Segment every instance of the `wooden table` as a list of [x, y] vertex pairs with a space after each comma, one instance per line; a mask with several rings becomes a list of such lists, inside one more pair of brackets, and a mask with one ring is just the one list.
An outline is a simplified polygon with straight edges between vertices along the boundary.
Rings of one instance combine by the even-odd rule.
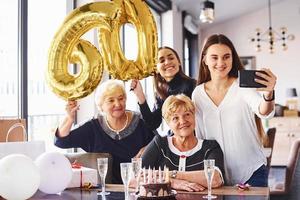
[[[251, 187], [250, 190], [243, 191], [239, 190], [235, 187], [229, 186], [222, 186], [224, 187], [217, 188], [212, 190], [212, 193], [218, 195], [245, 195], [250, 196], [263, 195], [268, 196], [269, 194], [269, 188], [267, 187]], [[107, 184], [106, 189], [109, 191], [113, 191], [117, 192], [124, 191], [123, 185], [109, 184]], [[194, 192], [191, 194], [202, 194], [207, 194], [207, 190], [200, 192]], [[190, 194], [192, 193], [191, 192], [181, 191], [177, 191], [178, 194]]]
[[[251, 190], [245, 191], [241, 191], [234, 187], [225, 186], [220, 188], [212, 190], [212, 194], [217, 195], [217, 200], [245, 200], [243, 199], [252, 200], [269, 200], [269, 188], [263, 188], [253, 187], [249, 189]], [[77, 188], [75, 189], [69, 189], [64, 191], [59, 195], [49, 195], [38, 192], [30, 199], [33, 200], [49, 199], [53, 200], [93, 200], [102, 199], [102, 197], [97, 195], [97, 191], [100, 189], [95, 189], [88, 191], [84, 191]], [[106, 190], [111, 192], [111, 194], [106, 196], [103, 199], [108, 200], [124, 200], [124, 190], [123, 185], [107, 184]], [[207, 194], [207, 191], [199, 192], [193, 192], [193, 193], [181, 191], [177, 191], [176, 198], [178, 200], [202, 200], [203, 196]], [[137, 198], [131, 195], [129, 200], [134, 200]]]

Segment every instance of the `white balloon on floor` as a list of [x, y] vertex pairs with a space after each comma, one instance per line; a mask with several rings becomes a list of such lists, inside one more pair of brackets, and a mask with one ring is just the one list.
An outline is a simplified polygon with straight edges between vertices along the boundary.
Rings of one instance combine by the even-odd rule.
[[69, 161], [63, 154], [56, 152], [50, 152], [48, 153], [44, 153], [37, 158], [35, 162], [38, 167], [40, 171], [41, 177], [41, 181], [39, 189], [43, 192], [49, 194], [55, 194], [63, 191], [67, 187], [71, 180], [72, 176], [72, 170], [71, 165]]
[[34, 195], [39, 188], [40, 180], [40, 174], [38, 169], [31, 158], [21, 154], [12, 154], [5, 157], [0, 160], [0, 196], [6, 199], [11, 200], [22, 200], [27, 199]]

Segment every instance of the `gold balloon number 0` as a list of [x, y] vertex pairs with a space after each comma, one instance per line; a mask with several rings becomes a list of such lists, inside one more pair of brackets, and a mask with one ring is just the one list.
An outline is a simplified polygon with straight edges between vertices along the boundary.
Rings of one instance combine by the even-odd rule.
[[[82, 6], [74, 10], [65, 20], [53, 39], [49, 52], [49, 56], [47, 76], [47, 82], [54, 93], [66, 100], [73, 100], [85, 97], [91, 93], [98, 85], [102, 77], [103, 69], [107, 70], [113, 78], [122, 80], [137, 79], [142, 79], [154, 73], [156, 69], [155, 66], [157, 54], [157, 32], [155, 22], [150, 10], [143, 0], [113, 0], [115, 1], [98, 2], [90, 3]], [[120, 42], [120, 27], [126, 23], [131, 23], [136, 27], [138, 43], [138, 54], [135, 61], [127, 60], [123, 53]], [[93, 28], [98, 28], [98, 34], [100, 51], [92, 44], [85, 40], [81, 39], [81, 36]], [[79, 72], [74, 75], [70, 73], [68, 68], [71, 63], [79, 64], [80, 68]]]

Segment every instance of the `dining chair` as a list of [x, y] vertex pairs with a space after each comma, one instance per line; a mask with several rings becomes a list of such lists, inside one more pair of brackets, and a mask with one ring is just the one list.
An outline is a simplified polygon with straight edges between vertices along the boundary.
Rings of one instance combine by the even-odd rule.
[[293, 144], [291, 148], [291, 149], [288, 161], [287, 168], [287, 176], [286, 187], [288, 190], [288, 192], [291, 188], [291, 186], [295, 177], [294, 176], [297, 167], [299, 168], [300, 166], [297, 166], [300, 154], [300, 138], [298, 138]]
[[276, 132], [276, 128], [274, 127], [272, 128], [270, 128], [267, 130], [268, 142], [266, 145], [263, 146], [266, 148], [271, 148], [271, 152], [269, 157], [267, 157], [267, 167], [270, 168], [270, 164], [271, 162], [273, 149], [275, 137]]
[[[288, 199], [286, 200], [300, 199], [298, 197], [292, 198], [290, 197], [295, 196], [295, 194], [299, 194], [298, 190], [300, 189], [296, 187], [291, 187], [296, 185], [294, 184], [300, 185], [300, 175], [299, 177], [300, 171], [300, 158], [299, 160], [300, 154], [300, 138], [297, 138], [292, 145], [289, 156], [288, 161], [286, 168], [286, 178], [284, 187], [284, 190], [272, 191], [271, 192], [271, 200], [283, 200]], [[296, 171], [297, 171], [298, 176], [294, 176]]]

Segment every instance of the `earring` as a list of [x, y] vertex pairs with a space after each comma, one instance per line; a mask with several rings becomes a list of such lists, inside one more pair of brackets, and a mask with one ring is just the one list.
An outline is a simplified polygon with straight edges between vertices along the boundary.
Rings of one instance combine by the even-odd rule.
[[170, 130], [168, 130], [167, 135], [169, 136], [173, 136], [175, 134]]

